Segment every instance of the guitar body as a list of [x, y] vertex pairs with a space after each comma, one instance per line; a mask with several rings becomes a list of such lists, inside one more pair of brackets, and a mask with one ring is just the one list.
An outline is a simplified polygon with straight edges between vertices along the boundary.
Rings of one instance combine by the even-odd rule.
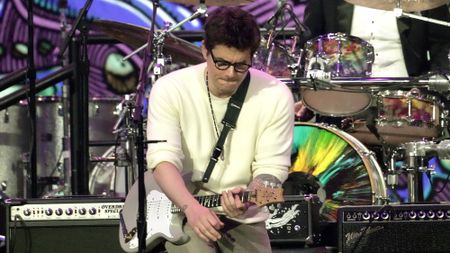
[[[172, 203], [160, 189], [155, 181], [151, 172], [146, 172], [144, 176], [146, 195], [147, 209], [146, 222], [147, 236], [145, 241], [147, 251], [151, 250], [164, 240], [177, 244], [181, 244], [188, 241], [189, 237], [183, 233], [182, 224], [184, 217], [183, 213], [171, 213]], [[138, 252], [138, 239], [136, 230], [137, 226], [138, 208], [138, 182], [136, 181], [131, 188], [126, 198], [122, 211], [122, 219], [120, 223], [119, 236], [120, 245], [125, 252]], [[125, 236], [128, 232], [132, 237], [130, 239]], [[135, 233], [130, 233], [134, 229]]]
[[[146, 196], [146, 229], [147, 235], [145, 239], [146, 249], [148, 251], [153, 249], [161, 242], [165, 240], [169, 241], [175, 244], [183, 244], [189, 240], [189, 236], [184, 234], [182, 226], [184, 217], [183, 213], [176, 207], [173, 204], [161, 190], [155, 181], [151, 172], [145, 172], [144, 177]], [[139, 252], [137, 230], [138, 204], [138, 182], [134, 183], [127, 196], [121, 214], [119, 236], [120, 245], [125, 252]], [[273, 203], [278, 203], [284, 201], [282, 188], [274, 188], [261, 185], [250, 191], [242, 192], [238, 194], [242, 202], [250, 202], [260, 207]], [[220, 194], [211, 194], [213, 195], [194, 196], [201, 205], [208, 208], [212, 208], [220, 206]]]

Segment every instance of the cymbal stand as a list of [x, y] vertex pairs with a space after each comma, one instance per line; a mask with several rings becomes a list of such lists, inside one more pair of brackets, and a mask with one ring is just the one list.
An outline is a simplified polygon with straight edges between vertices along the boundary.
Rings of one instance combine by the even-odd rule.
[[[191, 21], [197, 18], [204, 16], [207, 12], [207, 8], [205, 4], [204, 5], [204, 0], [200, 0], [200, 3], [198, 9], [191, 16], [186, 18], [175, 25], [155, 36], [155, 41], [162, 42], [164, 41], [165, 36], [169, 33], [180, 27], [187, 22]], [[132, 57], [134, 55], [146, 48], [148, 46], [148, 42], [142, 46], [123, 58], [123, 61], [125, 61]]]
[[[63, 189], [64, 195], [70, 195], [71, 191], [71, 180], [70, 141], [70, 131], [69, 102], [69, 80], [64, 80], [62, 88], [62, 106], [63, 126], [62, 149], [63, 171], [64, 181], [63, 179], [64, 185]], [[58, 2], [60, 14], [60, 20], [61, 38], [64, 39], [67, 37], [68, 30], [70, 30], [65, 13], [67, 11], [67, 7], [68, 3], [67, 0], [61, 0]], [[69, 65], [69, 58], [67, 52], [63, 52], [62, 55], [62, 67]]]

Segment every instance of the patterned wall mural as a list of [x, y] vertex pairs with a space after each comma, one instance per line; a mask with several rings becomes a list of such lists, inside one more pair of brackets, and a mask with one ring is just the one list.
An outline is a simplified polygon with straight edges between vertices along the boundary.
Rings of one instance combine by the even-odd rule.
[[[101, 44], [90, 44], [88, 51], [90, 63], [90, 75], [89, 80], [91, 96], [113, 96], [133, 92], [136, 86], [139, 70], [142, 63], [138, 55], [122, 63], [122, 57], [131, 53], [134, 49], [128, 45], [109, 42]], [[64, 41], [61, 28], [63, 13], [69, 25], [73, 24], [80, 11], [87, 1], [73, 0], [67, 0], [67, 9], [58, 8], [62, 0], [34, 0], [35, 61], [39, 79], [62, 66], [62, 60], [57, 57], [60, 47]], [[27, 6], [28, 0], [0, 0], [0, 74], [10, 73], [26, 66], [27, 56]], [[152, 2], [148, 0], [94, 0], [86, 16], [90, 20], [107, 20], [136, 25], [147, 28], [151, 25]], [[167, 23], [175, 24], [188, 17], [196, 10], [198, 6], [185, 6], [172, 2], [162, 0], [157, 12], [156, 27], [161, 28]], [[255, 15], [262, 26], [274, 14], [279, 3], [277, 0], [259, 0], [242, 7]], [[183, 25], [177, 30], [192, 31], [202, 30], [202, 19], [196, 19]], [[41, 94], [48, 95], [61, 95], [60, 85]], [[303, 6], [300, 1], [292, 2], [295, 7], [296, 12], [300, 17], [303, 12]], [[101, 34], [91, 27], [90, 37], [94, 37]], [[218, 7], [213, 6], [208, 8], [208, 12]], [[126, 35], [128, 31], [122, 31]]]

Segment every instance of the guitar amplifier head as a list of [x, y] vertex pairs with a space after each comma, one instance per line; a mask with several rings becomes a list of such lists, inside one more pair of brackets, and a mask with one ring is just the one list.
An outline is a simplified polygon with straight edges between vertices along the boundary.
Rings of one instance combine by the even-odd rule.
[[270, 216], [268, 220], [266, 220], [266, 227], [272, 244], [295, 244], [316, 245], [321, 241], [319, 229], [319, 211], [321, 204], [317, 196], [313, 195], [285, 195], [284, 198], [285, 199], [284, 203], [274, 204], [267, 206], [270, 212]]
[[0, 248], [0, 252], [9, 253], [26, 253], [30, 252], [37, 253], [57, 252], [80, 253], [90, 252], [103, 253], [122, 253], [118, 238], [119, 228], [119, 213], [123, 205], [123, 199], [99, 198], [89, 198], [70, 198], [18, 200], [10, 200], [0, 205], [0, 234], [5, 236], [5, 246]]
[[347, 206], [339, 208], [338, 213], [338, 244], [339, 252], [418, 252], [448, 252], [450, 248], [450, 204], [411, 204], [376, 206]]

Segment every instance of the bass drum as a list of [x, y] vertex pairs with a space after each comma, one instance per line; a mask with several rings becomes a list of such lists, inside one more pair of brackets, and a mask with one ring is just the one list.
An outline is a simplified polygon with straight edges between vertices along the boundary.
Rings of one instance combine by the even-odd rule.
[[304, 174], [306, 178], [313, 179], [319, 186], [317, 193], [322, 202], [322, 206], [320, 210], [321, 220], [326, 221], [336, 221], [337, 217], [337, 210], [340, 206], [347, 205], [360, 205], [383, 204], [386, 199], [386, 188], [381, 169], [376, 160], [374, 153], [367, 149], [362, 143], [352, 136], [336, 128], [324, 124], [304, 123], [296, 123], [294, 130], [294, 142], [292, 152], [293, 163], [290, 171], [290, 175], [297, 174]]

